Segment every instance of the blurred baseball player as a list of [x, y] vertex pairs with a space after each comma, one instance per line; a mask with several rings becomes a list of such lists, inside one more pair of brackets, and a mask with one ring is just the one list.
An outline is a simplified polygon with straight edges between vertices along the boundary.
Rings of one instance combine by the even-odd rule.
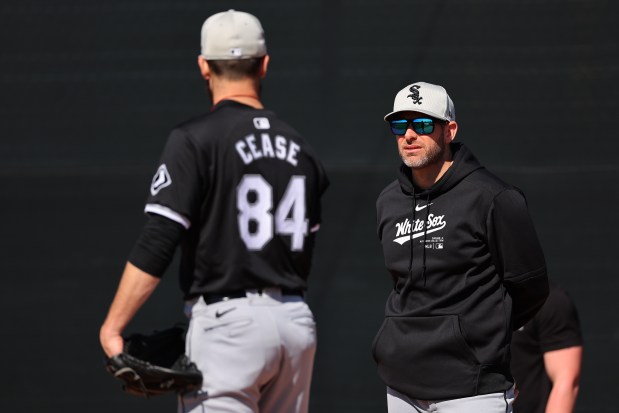
[[154, 290], [172, 258], [177, 245], [181, 245], [180, 285], [186, 298], [186, 309], [191, 318], [186, 340], [186, 354], [197, 364], [204, 377], [202, 389], [179, 398], [179, 412], [306, 412], [316, 343], [313, 315], [304, 300], [315, 235], [320, 223], [320, 199], [328, 184], [324, 170], [311, 147], [295, 130], [262, 105], [259, 92], [269, 61], [262, 26], [256, 17], [244, 12], [230, 10], [210, 16], [202, 25], [200, 54], [198, 64], [212, 97], [213, 106], [208, 113], [182, 123], [172, 131], [153, 179], [145, 209], [148, 221], [130, 256], [114, 299], [100, 331], [100, 341], [108, 357], [121, 352], [123, 344], [121, 334], [136, 312]]
[[514, 333], [511, 348], [512, 352], [511, 367], [518, 391], [518, 395], [514, 403], [514, 413], [572, 413], [575, 408], [580, 385], [580, 376], [582, 365], [583, 345], [583, 337], [577, 308], [567, 291], [551, 282], [549, 296], [543, 306], [532, 319]]

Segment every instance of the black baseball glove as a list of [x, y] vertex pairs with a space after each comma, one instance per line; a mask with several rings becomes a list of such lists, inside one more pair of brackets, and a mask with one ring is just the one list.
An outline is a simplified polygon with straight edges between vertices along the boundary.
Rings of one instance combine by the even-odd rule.
[[183, 326], [178, 325], [162, 331], [156, 331], [150, 335], [134, 334], [124, 338], [124, 348], [123, 352], [106, 360], [106, 369], [115, 377], [123, 381], [123, 389], [129, 394], [148, 397], [172, 392], [183, 393], [200, 388], [202, 381], [202, 374], [184, 353], [185, 349], [185, 330]]

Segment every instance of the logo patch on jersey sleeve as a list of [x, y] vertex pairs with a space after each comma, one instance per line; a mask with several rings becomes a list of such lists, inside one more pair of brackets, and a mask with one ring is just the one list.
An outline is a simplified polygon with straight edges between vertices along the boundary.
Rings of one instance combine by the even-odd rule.
[[165, 164], [160, 165], [153, 178], [152, 183], [150, 189], [151, 194], [154, 196], [158, 194], [160, 190], [171, 185], [172, 181], [169, 173]]
[[263, 130], [271, 129], [270, 128], [270, 123], [268, 118], [262, 117], [255, 117], [257, 118], [253, 118], [253, 122], [256, 129]]

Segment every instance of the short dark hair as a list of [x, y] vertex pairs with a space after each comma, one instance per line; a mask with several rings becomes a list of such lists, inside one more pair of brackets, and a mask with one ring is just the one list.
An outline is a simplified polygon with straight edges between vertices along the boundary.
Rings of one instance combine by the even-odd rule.
[[257, 77], [259, 74], [264, 57], [259, 58], [224, 60], [209, 60], [207, 61], [212, 72], [217, 76], [221, 76], [229, 80], [238, 80], [250, 77], [250, 78]]

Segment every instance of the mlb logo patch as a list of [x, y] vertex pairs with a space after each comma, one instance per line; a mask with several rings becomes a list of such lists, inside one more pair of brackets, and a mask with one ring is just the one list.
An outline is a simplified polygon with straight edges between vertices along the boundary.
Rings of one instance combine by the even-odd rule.
[[263, 130], [270, 129], [270, 123], [268, 118], [261, 117], [253, 118], [253, 122], [256, 129]]

